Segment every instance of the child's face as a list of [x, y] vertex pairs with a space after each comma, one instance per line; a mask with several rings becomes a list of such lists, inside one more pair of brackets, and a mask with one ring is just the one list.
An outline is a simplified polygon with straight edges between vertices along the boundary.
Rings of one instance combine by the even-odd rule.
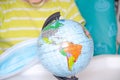
[[39, 7], [43, 5], [44, 3], [48, 1], [49, 0], [23, 0], [29, 3], [34, 7]]
[[29, 2], [34, 3], [39, 3], [43, 1], [44, 0], [28, 0]]

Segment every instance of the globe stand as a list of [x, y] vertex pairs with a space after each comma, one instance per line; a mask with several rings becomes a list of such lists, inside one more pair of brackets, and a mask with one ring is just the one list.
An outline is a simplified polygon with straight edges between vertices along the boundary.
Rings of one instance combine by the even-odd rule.
[[58, 80], [78, 80], [78, 78], [74, 76], [70, 77], [72, 78], [63, 77], [55, 76]]

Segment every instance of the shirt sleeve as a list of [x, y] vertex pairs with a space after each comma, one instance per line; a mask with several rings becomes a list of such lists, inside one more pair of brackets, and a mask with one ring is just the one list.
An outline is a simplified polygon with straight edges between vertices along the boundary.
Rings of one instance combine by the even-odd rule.
[[2, 9], [0, 5], [0, 28], [2, 25]]
[[65, 14], [67, 19], [75, 20], [76, 21], [82, 24], [83, 27], [85, 25], [85, 21], [80, 12], [77, 6], [74, 1], [75, 0], [70, 0], [70, 5], [69, 3], [68, 8], [66, 14]]

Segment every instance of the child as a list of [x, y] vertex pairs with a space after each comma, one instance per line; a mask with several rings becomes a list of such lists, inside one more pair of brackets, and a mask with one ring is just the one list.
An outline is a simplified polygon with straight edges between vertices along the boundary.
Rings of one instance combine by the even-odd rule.
[[27, 40], [29, 39], [38, 37], [40, 33], [42, 27], [46, 19], [52, 14], [56, 12], [60, 12], [61, 14], [60, 20], [61, 19], [71, 19], [81, 23], [84, 27], [85, 22], [81, 15], [80, 14], [77, 8], [75, 2], [74, 4], [74, 0], [0, 0], [0, 54], [1, 54], [6, 50], [12, 46], [22, 41]]

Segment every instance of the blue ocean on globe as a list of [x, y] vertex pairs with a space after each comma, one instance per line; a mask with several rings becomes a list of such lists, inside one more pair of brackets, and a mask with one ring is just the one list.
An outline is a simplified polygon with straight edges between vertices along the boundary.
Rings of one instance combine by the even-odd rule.
[[88, 31], [87, 31], [85, 27], [84, 27], [79, 23], [75, 21], [71, 20], [56, 20], [49, 24], [44, 28], [42, 30], [38, 40], [38, 51], [40, 63], [49, 71], [53, 74], [57, 76], [65, 77], [72, 76], [73, 76], [79, 72], [80, 72], [86, 68], [90, 61], [93, 56], [94, 49], [93, 44], [93, 40], [90, 35]]

